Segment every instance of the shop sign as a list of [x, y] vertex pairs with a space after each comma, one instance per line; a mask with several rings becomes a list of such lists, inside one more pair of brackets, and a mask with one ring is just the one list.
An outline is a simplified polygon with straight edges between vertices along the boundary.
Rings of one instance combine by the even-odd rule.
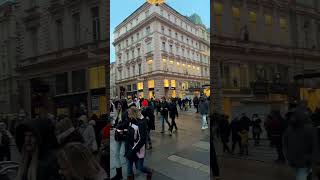
[[92, 96], [91, 101], [92, 112], [93, 111], [99, 111], [99, 96]]

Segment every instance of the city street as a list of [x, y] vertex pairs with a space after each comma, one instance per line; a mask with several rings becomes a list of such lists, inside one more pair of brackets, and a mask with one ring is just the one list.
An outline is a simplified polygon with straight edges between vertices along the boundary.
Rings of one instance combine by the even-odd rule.
[[[200, 126], [200, 117], [193, 109], [186, 112], [179, 112], [179, 117], [176, 121], [178, 128], [178, 132], [174, 133], [171, 138], [168, 133], [162, 134], [160, 133], [161, 127], [159, 119], [159, 116], [156, 116], [156, 130], [152, 132], [151, 136], [153, 143], [153, 149], [147, 151], [147, 156], [145, 162], [147, 166], [154, 169], [154, 173], [153, 180], [208, 180], [210, 176], [210, 158], [209, 130], [201, 131]], [[114, 158], [114, 139], [111, 137], [111, 175], [115, 175]], [[136, 179], [140, 180], [145, 179], [145, 175], [138, 173], [140, 172], [135, 171], [136, 175]], [[125, 158], [123, 160], [124, 174], [126, 174]]]
[[228, 154], [222, 152], [222, 148], [221, 143], [217, 142], [216, 145], [216, 149], [219, 161], [220, 171], [222, 179], [227, 180], [233, 180], [237, 179], [242, 180], [242, 179], [251, 180], [259, 179], [260, 180], [290, 180], [295, 179], [292, 169], [285, 165], [277, 164], [273, 161], [277, 158], [277, 154], [274, 148], [269, 147], [269, 140], [263, 139], [260, 146], [256, 147], [253, 146], [253, 141], [250, 141], [249, 152], [249, 157]]

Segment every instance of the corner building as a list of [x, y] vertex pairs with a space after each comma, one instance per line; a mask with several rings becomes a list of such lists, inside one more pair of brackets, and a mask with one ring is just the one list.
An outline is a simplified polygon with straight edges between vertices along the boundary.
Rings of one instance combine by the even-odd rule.
[[156, 6], [145, 3], [135, 11], [115, 28], [114, 33], [114, 44], [116, 55], [116, 82], [118, 95], [128, 97], [159, 98], [163, 96], [170, 97], [182, 97], [197, 94], [201, 91], [202, 86], [209, 83], [209, 56], [210, 36], [207, 28], [202, 24], [199, 16], [195, 14], [189, 17], [184, 16], [166, 4]]

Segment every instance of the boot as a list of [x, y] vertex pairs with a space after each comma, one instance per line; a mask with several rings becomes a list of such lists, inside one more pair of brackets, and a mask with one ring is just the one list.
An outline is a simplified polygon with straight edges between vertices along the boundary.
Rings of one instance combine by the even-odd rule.
[[123, 179], [122, 172], [122, 168], [116, 168], [116, 175], [115, 176], [110, 179], [112, 180], [122, 180]]
[[152, 179], [153, 169], [150, 170], [150, 173], [147, 174], [147, 176], [146, 180], [151, 180]]
[[134, 176], [129, 176], [128, 175], [127, 180], [134, 180]]

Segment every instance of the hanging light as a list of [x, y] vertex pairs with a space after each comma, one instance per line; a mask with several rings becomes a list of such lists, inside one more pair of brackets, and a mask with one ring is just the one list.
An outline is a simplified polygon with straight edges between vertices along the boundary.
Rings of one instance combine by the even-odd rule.
[[147, 0], [147, 2], [153, 5], [156, 5], [157, 6], [164, 3], [166, 1], [164, 0]]

